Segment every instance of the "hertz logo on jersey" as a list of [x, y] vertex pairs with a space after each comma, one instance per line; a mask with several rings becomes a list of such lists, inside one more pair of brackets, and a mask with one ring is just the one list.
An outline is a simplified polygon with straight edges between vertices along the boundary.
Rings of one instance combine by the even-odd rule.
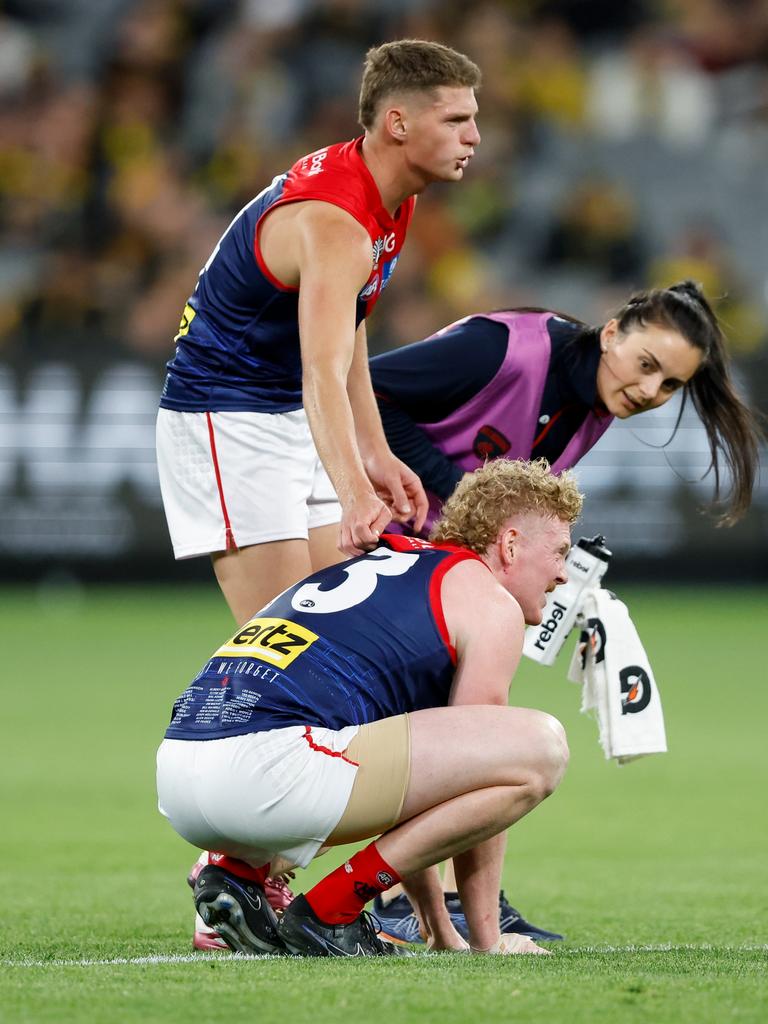
[[187, 335], [192, 321], [196, 315], [196, 311], [188, 302], [185, 306], [181, 319], [178, 332], [174, 340], [176, 340]]
[[278, 668], [283, 669], [318, 639], [318, 635], [302, 626], [284, 619], [274, 618], [254, 618], [246, 623], [227, 643], [217, 650], [214, 656], [257, 658], [266, 661]]

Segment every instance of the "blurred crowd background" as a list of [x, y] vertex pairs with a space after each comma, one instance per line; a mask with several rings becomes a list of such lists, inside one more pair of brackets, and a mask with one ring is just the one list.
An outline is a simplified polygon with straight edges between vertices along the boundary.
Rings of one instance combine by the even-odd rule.
[[[702, 283], [724, 322], [743, 389], [757, 408], [768, 406], [768, 7], [765, 0], [525, 0], [469, 3], [452, 0], [5, 0], [0, 7], [0, 562], [11, 575], [38, 574], [56, 565], [175, 575], [157, 492], [153, 447], [154, 409], [180, 315], [200, 268], [236, 211], [305, 152], [358, 135], [355, 102], [366, 48], [400, 36], [441, 40], [469, 54], [483, 69], [479, 122], [482, 142], [463, 184], [430, 188], [420, 199], [403, 259], [369, 326], [372, 351], [414, 341], [467, 313], [518, 304], [546, 305], [600, 324], [637, 288], [692, 277]], [[633, 572], [674, 556], [684, 572], [702, 571], [702, 555], [737, 574], [763, 572], [768, 564], [768, 481], [758, 487], [754, 512], [735, 532], [716, 531], [695, 512], [709, 492], [702, 432], [688, 414], [673, 445], [662, 449], [676, 417], [669, 412], [610, 432], [582, 469], [590, 497], [586, 524], [605, 529]]]

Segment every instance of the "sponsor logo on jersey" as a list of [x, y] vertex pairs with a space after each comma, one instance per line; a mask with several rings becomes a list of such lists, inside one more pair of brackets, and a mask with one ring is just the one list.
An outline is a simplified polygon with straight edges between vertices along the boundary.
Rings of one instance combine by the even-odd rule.
[[396, 241], [396, 234], [392, 232], [387, 235], [378, 237], [373, 243], [373, 249], [372, 249], [374, 268], [377, 267], [382, 255], [394, 252]]
[[328, 155], [327, 147], [312, 154], [302, 162], [302, 170], [306, 169], [307, 161], [309, 161], [309, 166], [306, 172], [306, 176], [313, 176], [321, 173], [324, 169], [323, 165]]
[[480, 459], [497, 458], [508, 452], [511, 446], [509, 441], [501, 432], [491, 425], [484, 425], [478, 432], [473, 443], [474, 454]]
[[377, 272], [365, 287], [359, 294], [359, 300], [366, 300], [375, 295], [379, 287], [379, 276]]
[[384, 264], [382, 272], [382, 290], [386, 287], [393, 273], [398, 261], [399, 256], [396, 256]]
[[304, 627], [285, 619], [260, 617], [249, 621], [225, 644], [215, 652], [214, 657], [240, 657], [257, 658], [269, 663], [283, 670], [318, 639], [318, 635]]
[[191, 322], [196, 315], [196, 311], [188, 302], [184, 308], [179, 327], [175, 340], [188, 334], [190, 328]]

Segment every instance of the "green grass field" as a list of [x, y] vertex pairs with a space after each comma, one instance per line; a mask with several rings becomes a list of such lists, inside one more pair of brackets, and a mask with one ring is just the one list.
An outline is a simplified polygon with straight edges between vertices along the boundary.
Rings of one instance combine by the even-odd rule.
[[[594, 722], [578, 714], [579, 690], [565, 681], [565, 658], [552, 670], [525, 663], [513, 688], [512, 701], [556, 713], [568, 730], [573, 757], [561, 790], [511, 832], [504, 881], [509, 898], [533, 920], [568, 935], [551, 958], [475, 958], [439, 955], [392, 961], [252, 960], [190, 951], [192, 903], [184, 877], [195, 855], [156, 813], [152, 763], [173, 699], [231, 627], [224, 602], [210, 589], [0, 590], [0, 631], [3, 654], [0, 1019], [9, 1022], [127, 1021], [204, 1022], [217, 1020], [317, 1024], [322, 1021], [459, 1022], [761, 1022], [768, 1020], [766, 989], [766, 722], [768, 715], [765, 645], [768, 597], [758, 590], [642, 590], [621, 588], [645, 643], [663, 696], [670, 752], [620, 768], [604, 761]], [[296, 878], [300, 890], [342, 860], [337, 852]]]

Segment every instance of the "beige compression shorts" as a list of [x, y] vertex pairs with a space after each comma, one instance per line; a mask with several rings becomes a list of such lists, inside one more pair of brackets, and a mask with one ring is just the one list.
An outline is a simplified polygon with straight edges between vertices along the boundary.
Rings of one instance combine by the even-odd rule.
[[329, 836], [329, 842], [335, 844], [353, 842], [385, 832], [399, 821], [410, 777], [410, 735], [409, 716], [404, 714], [361, 726], [345, 752], [347, 757], [359, 765], [349, 800], [340, 820]]

